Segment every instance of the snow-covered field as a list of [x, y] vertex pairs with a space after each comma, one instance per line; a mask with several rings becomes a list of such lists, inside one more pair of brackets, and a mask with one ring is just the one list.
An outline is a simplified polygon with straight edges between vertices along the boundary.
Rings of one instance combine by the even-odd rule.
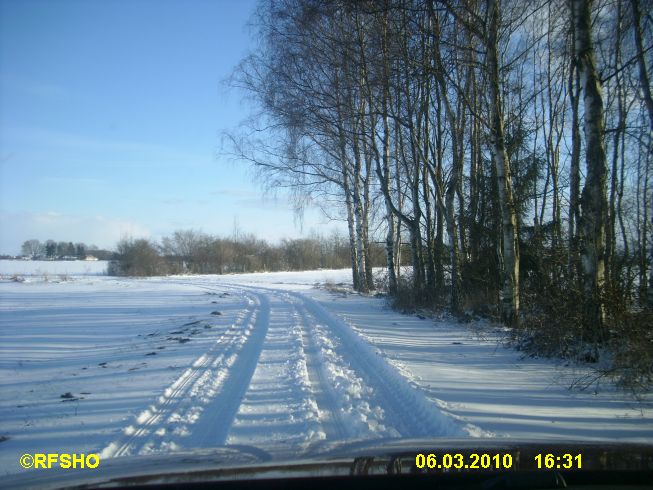
[[258, 447], [281, 459], [318, 453], [336, 441], [407, 437], [517, 438], [538, 441], [565, 440], [608, 440], [653, 441], [653, 409], [650, 397], [638, 401], [614, 390], [569, 391], [568, 384], [585, 373], [581, 368], [564, 367], [549, 360], [522, 359], [519, 353], [501, 346], [502, 328], [485, 323], [459, 324], [447, 318], [435, 320], [399, 314], [387, 308], [383, 299], [347, 293], [352, 278], [347, 270], [339, 271], [134, 279], [79, 275], [67, 281], [46, 281], [36, 275], [25, 282], [0, 281], [0, 467], [4, 473], [20, 473], [19, 458], [23, 453], [97, 453], [110, 457], [239, 444]]
[[63, 275], [67, 276], [80, 275], [105, 275], [107, 269], [108, 261], [85, 261], [81, 260], [71, 261], [50, 261], [4, 260], [0, 260], [0, 276], [39, 276], [56, 280], [58, 276]]

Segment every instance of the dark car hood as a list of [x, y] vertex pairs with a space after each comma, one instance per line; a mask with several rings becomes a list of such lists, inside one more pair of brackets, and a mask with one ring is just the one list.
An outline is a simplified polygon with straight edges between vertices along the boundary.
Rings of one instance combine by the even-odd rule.
[[307, 453], [303, 453], [295, 459], [278, 459], [270, 452], [252, 446], [228, 446], [217, 448], [141, 456], [128, 456], [103, 460], [97, 469], [49, 469], [27, 470], [23, 473], [2, 477], [5, 488], [106, 488], [136, 485], [160, 485], [182, 483], [240, 480], [297, 478], [321, 476], [374, 475], [415, 473], [415, 455], [419, 453], [503, 454], [510, 453], [515, 461], [514, 471], [535, 470], [534, 456], [538, 454], [582, 454], [583, 470], [653, 470], [653, 443], [631, 443], [582, 441], [538, 442], [508, 439], [391, 439], [387, 440], [335, 442], [323, 444]]

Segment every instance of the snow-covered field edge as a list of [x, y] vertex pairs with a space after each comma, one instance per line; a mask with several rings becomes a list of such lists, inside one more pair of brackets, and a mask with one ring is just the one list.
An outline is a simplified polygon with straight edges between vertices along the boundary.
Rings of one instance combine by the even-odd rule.
[[12, 260], [2, 259], [0, 262], [0, 276], [7, 277], [19, 276], [54, 278], [57, 276], [74, 276], [105, 275], [107, 271], [108, 261], [87, 261], [83, 260], [67, 261], [19, 260]]

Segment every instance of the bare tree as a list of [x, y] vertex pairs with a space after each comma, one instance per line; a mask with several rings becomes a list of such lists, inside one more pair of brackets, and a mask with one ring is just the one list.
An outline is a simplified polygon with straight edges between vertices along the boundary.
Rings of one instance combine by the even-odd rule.
[[40, 255], [44, 253], [44, 246], [39, 240], [35, 239], [31, 239], [26, 241], [22, 244], [21, 249], [22, 254], [29, 257], [33, 259]]
[[589, 325], [600, 327], [604, 320], [604, 311], [601, 294], [605, 281], [605, 228], [607, 220], [607, 164], [604, 140], [604, 114], [601, 82], [597, 73], [594, 57], [589, 0], [572, 0], [571, 8], [575, 34], [574, 45], [583, 94], [584, 108], [584, 123], [586, 158], [586, 178], [581, 197], [581, 205], [582, 213], [579, 225], [581, 234], [581, 258], [584, 288], [587, 296], [586, 307], [587, 320]]

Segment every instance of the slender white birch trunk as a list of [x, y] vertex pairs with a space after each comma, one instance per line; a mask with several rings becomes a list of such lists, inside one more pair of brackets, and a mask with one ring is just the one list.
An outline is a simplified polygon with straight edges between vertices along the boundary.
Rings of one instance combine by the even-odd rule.
[[581, 196], [581, 208], [582, 212], [579, 229], [581, 236], [581, 263], [584, 289], [587, 296], [586, 317], [588, 324], [600, 328], [604, 319], [604, 310], [601, 297], [601, 290], [604, 284], [606, 275], [605, 266], [605, 249], [607, 213], [608, 206], [607, 197], [607, 178], [608, 174], [604, 140], [603, 103], [601, 83], [596, 70], [592, 41], [590, 11], [590, 0], [572, 0], [572, 14], [575, 36], [575, 50], [583, 93], [584, 111], [584, 125], [586, 156], [586, 177]]
[[487, 58], [489, 77], [491, 113], [492, 145], [493, 160], [496, 169], [498, 192], [501, 216], [501, 230], [502, 242], [501, 253], [503, 261], [500, 296], [502, 318], [505, 323], [511, 325], [518, 325], [520, 300], [519, 289], [519, 249], [517, 231], [517, 220], [512, 191], [512, 182], [509, 161], [505, 145], [505, 141], [498, 54], [498, 34], [500, 10], [499, 0], [489, 0], [488, 7], [490, 19], [489, 23], [487, 45]]

